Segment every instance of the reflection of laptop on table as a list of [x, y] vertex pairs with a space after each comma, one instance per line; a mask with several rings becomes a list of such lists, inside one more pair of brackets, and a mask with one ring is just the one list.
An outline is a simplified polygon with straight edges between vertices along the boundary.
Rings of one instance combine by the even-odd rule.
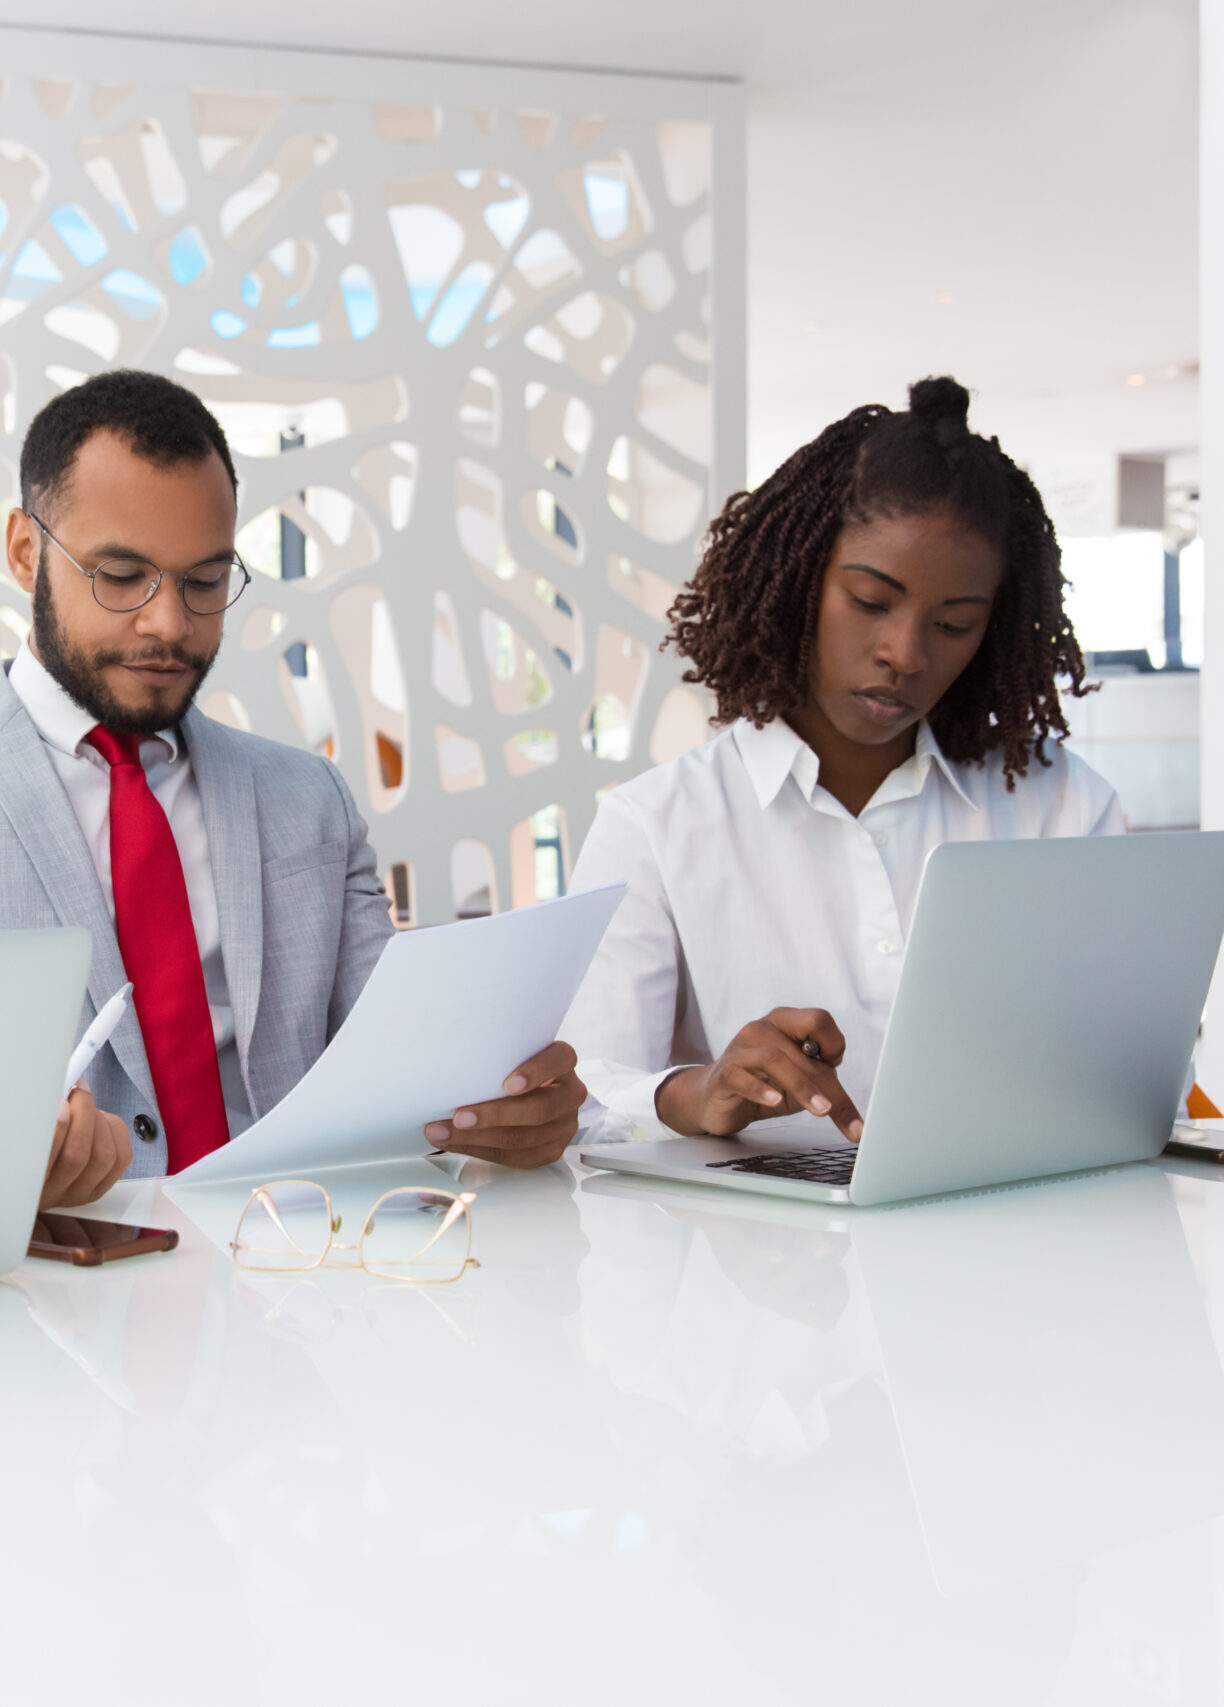
[[815, 1148], [760, 1122], [746, 1136], [582, 1147], [587, 1165], [744, 1190], [859, 1204], [889, 1202], [1152, 1158], [1168, 1141], [1224, 930], [1224, 831], [1129, 836], [942, 845], [927, 860], [905, 961], [859, 1145]]
[[1101, 1177], [853, 1217], [852, 1238], [869, 1300], [909, 1475], [935, 1578], [945, 1594], [971, 1594], [992, 1583], [1027, 1577], [1212, 1518], [1224, 1508], [1224, 1380], [1169, 1182], [1159, 1168], [1135, 1168]]
[[[824, 1206], [603, 1173], [583, 1180], [583, 1193], [643, 1205], [703, 1229], [729, 1277], [765, 1309], [788, 1313], [790, 1301], [827, 1291], [828, 1235], [835, 1230], [852, 1247], [851, 1284], [864, 1292], [934, 1578], [944, 1595], [959, 1596], [1083, 1563], [1093, 1555], [1208, 1520], [1224, 1509], [1224, 1380], [1169, 1182], [1162, 1169], [1148, 1167], [1006, 1191], [851, 1214]], [[731, 1258], [756, 1247], [756, 1260], [741, 1280]], [[749, 1220], [756, 1223], [752, 1245], [732, 1235]], [[769, 1274], [775, 1297], [760, 1296], [760, 1275]]]

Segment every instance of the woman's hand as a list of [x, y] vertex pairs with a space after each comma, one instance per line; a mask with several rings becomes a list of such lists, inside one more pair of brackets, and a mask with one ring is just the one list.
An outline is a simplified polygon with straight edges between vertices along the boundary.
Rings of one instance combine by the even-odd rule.
[[432, 1122], [424, 1127], [425, 1137], [439, 1149], [520, 1169], [530, 1169], [556, 1162], [577, 1132], [579, 1111], [586, 1098], [586, 1089], [574, 1070], [577, 1058], [571, 1046], [558, 1040], [516, 1070], [505, 1082], [506, 1097], [458, 1109], [450, 1119]]
[[[846, 1138], [856, 1143], [862, 1132], [862, 1119], [834, 1073], [844, 1057], [845, 1039], [828, 1012], [780, 1008], [742, 1028], [724, 1052], [711, 1066], [682, 1069], [663, 1082], [656, 1094], [656, 1110], [663, 1123], [682, 1135], [730, 1135], [756, 1120], [805, 1111], [829, 1117]], [[803, 1051], [805, 1041], [820, 1051], [817, 1059]]]

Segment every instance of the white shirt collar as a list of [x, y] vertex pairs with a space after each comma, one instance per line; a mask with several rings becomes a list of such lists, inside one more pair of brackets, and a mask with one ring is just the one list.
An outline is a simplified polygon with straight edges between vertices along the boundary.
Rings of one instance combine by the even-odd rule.
[[[734, 739], [762, 810], [773, 803], [791, 774], [810, 804], [819, 779], [819, 758], [783, 718], [776, 718], [759, 730], [749, 720], [741, 720], [733, 726]], [[919, 724], [914, 754], [887, 777], [871, 804], [909, 797], [921, 792], [933, 762], [960, 798], [976, 810], [977, 803], [966, 789], [956, 767], [947, 760], [926, 719]]]
[[773, 803], [794, 768], [801, 751], [812, 752], [783, 718], [777, 717], [759, 729], [746, 719], [736, 722], [733, 727], [733, 737], [761, 808], [766, 809]]
[[[85, 738], [96, 725], [96, 719], [78, 705], [36, 657], [25, 640], [13, 661], [8, 678], [43, 740], [58, 750], [73, 757], [81, 754]], [[172, 729], [166, 729], [147, 739], [165, 744], [167, 762], [174, 762], [179, 752], [178, 737]], [[93, 748], [84, 747], [86, 753], [93, 754]]]

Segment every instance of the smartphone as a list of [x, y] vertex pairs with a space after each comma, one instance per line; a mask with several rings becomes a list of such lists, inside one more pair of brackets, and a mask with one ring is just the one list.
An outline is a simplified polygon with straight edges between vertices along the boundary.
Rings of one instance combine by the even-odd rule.
[[36, 1217], [27, 1256], [66, 1262], [81, 1266], [93, 1266], [150, 1251], [175, 1249], [179, 1240], [177, 1231], [143, 1227], [75, 1216], [67, 1213], [45, 1213]]
[[1208, 1125], [1178, 1123], [1173, 1130], [1173, 1136], [1165, 1147], [1163, 1155], [1187, 1158], [1218, 1165], [1224, 1165], [1224, 1121], [1213, 1121]]

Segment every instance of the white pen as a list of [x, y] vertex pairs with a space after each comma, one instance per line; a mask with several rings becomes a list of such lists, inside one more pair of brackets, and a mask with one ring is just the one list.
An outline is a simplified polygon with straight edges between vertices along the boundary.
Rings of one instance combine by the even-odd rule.
[[133, 987], [129, 981], [104, 1005], [87, 1029], [73, 1052], [67, 1070], [63, 1095], [66, 1100], [73, 1088], [92, 1063], [97, 1053], [106, 1043], [117, 1027], [126, 1009], [126, 1000]]

